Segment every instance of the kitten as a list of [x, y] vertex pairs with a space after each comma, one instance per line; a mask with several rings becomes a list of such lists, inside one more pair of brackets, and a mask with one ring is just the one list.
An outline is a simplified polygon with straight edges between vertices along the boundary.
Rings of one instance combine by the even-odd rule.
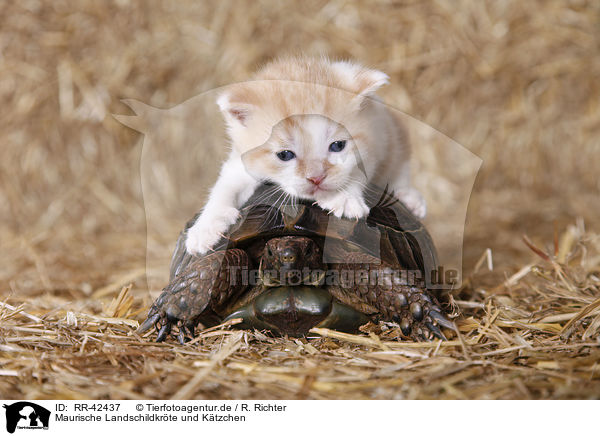
[[186, 247], [189, 253], [205, 254], [240, 216], [239, 209], [263, 181], [274, 182], [290, 195], [311, 200], [338, 217], [359, 218], [366, 216], [370, 211], [363, 198], [363, 189], [370, 182], [380, 186], [389, 186], [397, 197], [419, 218], [425, 217], [426, 204], [419, 192], [410, 186], [410, 148], [405, 132], [397, 119], [375, 96], [376, 90], [388, 82], [388, 76], [382, 72], [344, 61], [336, 62], [325, 59], [287, 58], [269, 63], [254, 76], [255, 80], [230, 86], [219, 96], [217, 102], [224, 116], [232, 145], [230, 155], [222, 167], [218, 179], [200, 216], [188, 232]]

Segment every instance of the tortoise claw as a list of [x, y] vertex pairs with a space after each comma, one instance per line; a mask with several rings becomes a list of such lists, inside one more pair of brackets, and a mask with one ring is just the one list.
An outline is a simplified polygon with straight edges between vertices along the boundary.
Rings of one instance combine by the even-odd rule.
[[149, 315], [147, 319], [138, 327], [137, 332], [138, 334], [142, 334], [146, 332], [155, 325], [156, 322], [160, 319], [160, 315], [159, 313], [155, 313], [155, 314], [151, 316]]
[[191, 323], [188, 323], [185, 327], [188, 331], [191, 337], [193, 338], [195, 335], [195, 325]]
[[172, 327], [171, 323], [167, 320], [165, 324], [161, 327], [158, 333], [156, 340], [156, 342], [163, 342], [166, 338], [167, 336], [170, 332]]
[[179, 342], [181, 345], [185, 345], [186, 341], [185, 332], [183, 325], [180, 329], [177, 337]]
[[450, 330], [456, 331], [456, 327], [453, 322], [449, 320], [446, 316], [436, 310], [431, 310], [428, 315], [441, 326]]
[[428, 322], [425, 325], [433, 335], [439, 339], [444, 340], [448, 340], [438, 326]]

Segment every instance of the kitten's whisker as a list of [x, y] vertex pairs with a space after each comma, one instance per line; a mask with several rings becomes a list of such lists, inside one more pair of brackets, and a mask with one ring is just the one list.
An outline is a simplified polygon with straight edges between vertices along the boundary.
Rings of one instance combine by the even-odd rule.
[[285, 191], [283, 191], [276, 200], [274, 205], [276, 209], [280, 209], [281, 208], [282, 200], [283, 198], [284, 200], [286, 195]]
[[391, 207], [399, 201], [395, 196], [392, 191], [389, 190], [389, 185], [386, 185], [383, 190], [376, 189], [373, 185], [364, 183], [360, 180], [350, 177], [349, 182], [355, 183], [362, 187], [364, 192], [374, 195], [372, 196], [377, 199], [376, 206], [385, 207]]
[[281, 209], [281, 207], [283, 203], [288, 195], [285, 191], [281, 191], [277, 199], [272, 203], [271, 207], [273, 208], [274, 212], [272, 216], [270, 218], [269, 223], [273, 222], [274, 223], [277, 216], [276, 212], [274, 211]]
[[273, 196], [276, 192], [280, 190], [281, 189], [277, 186], [274, 186], [270, 187], [264, 192], [256, 199], [256, 203], [261, 203], [259, 202], [265, 201], [269, 198]]
[[[268, 188], [254, 201], [257, 203], [263, 203], [270, 207], [267, 210], [267, 214], [265, 218], [265, 225], [268, 226], [276, 221], [277, 217], [276, 209], [278, 208], [278, 204], [285, 192], [281, 190], [279, 186], [275, 185]], [[276, 194], [279, 197], [275, 198]]]
[[348, 181], [359, 185], [363, 190], [368, 191], [372, 193], [377, 193], [378, 191], [371, 185], [362, 181], [362, 180], [357, 179], [350, 177]]
[[282, 199], [281, 207], [282, 207], [289, 204], [289, 202], [291, 195], [288, 193], [286, 193], [286, 194], [283, 200]]

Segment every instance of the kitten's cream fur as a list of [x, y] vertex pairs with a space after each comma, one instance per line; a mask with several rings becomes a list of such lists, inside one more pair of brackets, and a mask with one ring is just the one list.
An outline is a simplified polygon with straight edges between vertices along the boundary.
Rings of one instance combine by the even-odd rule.
[[[388, 82], [387, 74], [354, 63], [305, 58], [285, 58], [268, 64], [256, 74], [253, 81], [232, 85], [221, 94], [217, 102], [224, 115], [233, 148], [222, 169], [203, 212], [188, 232], [186, 247], [190, 253], [205, 254], [239, 217], [239, 209], [262, 181], [275, 182], [291, 195], [312, 200], [338, 217], [359, 218], [369, 214], [363, 196], [364, 187], [369, 182], [388, 187], [419, 217], [425, 216], [425, 200], [411, 185], [409, 165], [410, 149], [405, 132], [398, 120], [374, 95], [377, 89]], [[288, 149], [296, 155], [292, 160], [282, 161], [275, 153]], [[345, 149], [338, 152], [330, 151], [329, 146], [334, 141], [346, 141]]]

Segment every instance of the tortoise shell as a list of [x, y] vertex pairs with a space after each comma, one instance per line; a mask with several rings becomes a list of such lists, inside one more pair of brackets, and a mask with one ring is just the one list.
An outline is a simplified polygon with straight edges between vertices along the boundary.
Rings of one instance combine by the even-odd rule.
[[[435, 247], [429, 233], [420, 221], [399, 201], [386, 190], [370, 186], [366, 191], [365, 200], [371, 209], [367, 218], [356, 220], [335, 217], [315, 204], [311, 201], [291, 198], [273, 184], [262, 184], [241, 209], [242, 217], [232, 229], [228, 237], [224, 238], [215, 246], [215, 250], [227, 248], [240, 248], [246, 250], [253, 262], [258, 259], [266, 241], [274, 237], [289, 235], [308, 236], [317, 241], [323, 250], [325, 263], [343, 262], [343, 254], [349, 251], [360, 251], [368, 253], [390, 264], [397, 265], [404, 270], [419, 271], [425, 280], [437, 267], [437, 256]], [[198, 215], [188, 222], [179, 237], [171, 260], [170, 281], [195, 258], [185, 250], [186, 232], [197, 219]]]

